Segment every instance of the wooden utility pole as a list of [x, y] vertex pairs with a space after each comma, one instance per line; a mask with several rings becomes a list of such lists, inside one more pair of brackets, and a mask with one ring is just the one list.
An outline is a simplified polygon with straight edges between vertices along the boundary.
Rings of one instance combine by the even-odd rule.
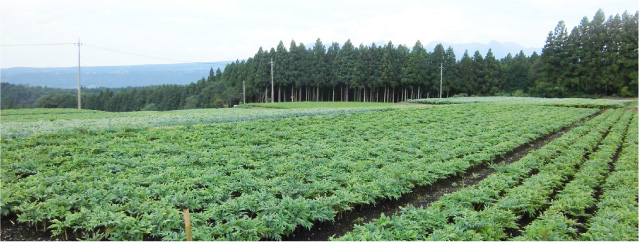
[[441, 68], [440, 66], [441, 72], [440, 87], [439, 98], [442, 98], [442, 86], [443, 70], [443, 66], [441, 62]]
[[80, 70], [80, 48], [82, 44], [80, 41], [80, 39], [78, 39], [78, 43], [75, 43], [73, 44], [78, 46], [78, 88], [77, 86], [78, 91], [77, 104], [78, 109], [81, 109], [81, 89]]
[[243, 80], [243, 104], [246, 104], [246, 91], [245, 84], [245, 80]]
[[274, 89], [273, 72], [273, 67], [274, 63], [272, 57], [270, 62], [271, 66], [271, 101], [273, 104], [274, 100]]

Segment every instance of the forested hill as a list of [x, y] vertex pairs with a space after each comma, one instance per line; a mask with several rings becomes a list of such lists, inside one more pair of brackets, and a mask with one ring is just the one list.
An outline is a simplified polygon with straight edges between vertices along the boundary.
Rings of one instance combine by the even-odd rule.
[[[187, 85], [168, 85], [129, 89], [116, 92], [107, 89], [82, 98], [84, 108], [113, 111], [156, 110], [220, 107], [236, 104], [243, 100], [243, 85], [245, 89], [247, 102], [267, 102], [273, 94], [276, 102], [295, 101], [355, 101], [398, 102], [408, 99], [438, 97], [441, 72], [443, 97], [458, 95], [493, 95], [502, 94], [552, 97], [605, 96], [638, 96], [638, 12], [618, 14], [607, 17], [603, 11], [599, 9], [591, 20], [585, 16], [578, 26], [568, 29], [562, 20], [549, 34], [541, 54], [535, 53], [528, 55], [523, 52], [497, 59], [493, 52], [464, 52], [461, 58], [457, 58], [453, 48], [436, 45], [433, 50], [427, 50], [419, 40], [412, 46], [394, 45], [391, 41], [383, 45], [355, 45], [349, 40], [342, 44], [334, 42], [327, 46], [319, 39], [310, 47], [291, 41], [287, 48], [281, 40], [277, 47], [267, 50], [260, 48], [254, 56], [246, 60], [229, 63], [223, 71], [210, 69], [208, 77]], [[66, 107], [62, 103], [73, 103], [74, 96], [69, 93], [43, 97], [38, 103], [38, 107]], [[275, 62], [273, 66], [274, 94], [271, 93], [271, 59]], [[2, 108], [6, 108], [5, 91], [3, 85]]]
[[[222, 62], [200, 63], [164, 64], [144, 65], [118, 66], [81, 66], [81, 78], [83, 87], [96, 88], [104, 87], [109, 88], [121, 88], [129, 86], [136, 87], [166, 84], [177, 84], [186, 85], [207, 75], [210, 68], [217, 69], [222, 68], [231, 61], [220, 61]], [[15, 67], [13, 68], [2, 68], [0, 74], [2, 81], [13, 84], [18, 84], [56, 88], [77, 88], [77, 67], [57, 67], [41, 68]]]

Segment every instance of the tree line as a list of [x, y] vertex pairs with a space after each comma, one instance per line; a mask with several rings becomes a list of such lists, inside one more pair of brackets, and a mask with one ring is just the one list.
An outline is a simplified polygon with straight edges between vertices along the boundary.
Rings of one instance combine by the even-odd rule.
[[[534, 53], [529, 57], [522, 52], [497, 59], [490, 50], [484, 55], [477, 51], [472, 54], [466, 51], [458, 61], [451, 47], [445, 49], [441, 43], [428, 52], [419, 40], [410, 48], [403, 45], [394, 45], [391, 41], [381, 46], [375, 44], [355, 46], [349, 39], [341, 45], [336, 42], [326, 45], [318, 38], [311, 48], [292, 40], [287, 49], [282, 41], [274, 48], [267, 50], [260, 48], [254, 56], [242, 61], [238, 60], [227, 65], [223, 71], [211, 69], [208, 76], [188, 85], [167, 85], [116, 90], [106, 89], [83, 95], [83, 108], [110, 111], [162, 110], [228, 107], [242, 102], [246, 95], [246, 102], [270, 102], [272, 94], [275, 102], [308, 101], [341, 101], [400, 102], [409, 99], [439, 97], [442, 74], [442, 97], [458, 96], [517, 95], [552, 97], [582, 97], [615, 96], [638, 97], [638, 11], [633, 16], [627, 12], [606, 18], [603, 11], [599, 9], [591, 21], [586, 16], [569, 34], [562, 20], [549, 34], [541, 54]], [[34, 106], [40, 107], [75, 107], [75, 96], [68, 94], [52, 94], [41, 98]], [[271, 71], [273, 67], [274, 89], [271, 94]]]
[[559, 22], [555, 29], [548, 35], [541, 57], [540, 64], [532, 70], [535, 87], [532, 91], [536, 94], [546, 96], [569, 96], [579, 94], [637, 96], [638, 92], [638, 12], [633, 15], [626, 12], [621, 15], [610, 16], [607, 20], [602, 10], [598, 10], [591, 21], [586, 17], [582, 19], [579, 25], [573, 28], [569, 34], [563, 21]]

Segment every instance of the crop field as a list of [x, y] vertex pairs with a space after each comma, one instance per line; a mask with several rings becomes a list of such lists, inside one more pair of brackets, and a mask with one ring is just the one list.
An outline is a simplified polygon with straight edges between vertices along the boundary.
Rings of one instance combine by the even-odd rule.
[[243, 105], [237, 105], [240, 107], [254, 107], [269, 108], [286, 109], [309, 108], [346, 108], [344, 107], [353, 108], [364, 108], [391, 107], [395, 105], [394, 103], [368, 102], [287, 102], [285, 103], [250, 103]]
[[456, 98], [450, 98], [440, 99], [436, 98], [426, 99], [415, 99], [406, 101], [409, 103], [432, 104], [457, 104], [480, 103], [509, 103], [534, 104], [555, 106], [578, 107], [614, 108], [618, 108], [622, 107], [627, 103], [631, 102], [631, 100], [601, 99], [568, 98], [546, 98], [524, 97], [458, 97]]
[[[383, 215], [373, 222], [357, 226], [355, 230], [337, 240], [558, 240], [638, 240], [638, 119], [637, 112], [620, 110], [610, 110], [571, 131], [540, 149], [487, 178], [476, 185], [442, 197], [429, 207], [405, 207], [400, 215], [389, 217]], [[598, 209], [595, 214], [587, 212], [594, 207]], [[615, 158], [616, 151], [621, 148], [622, 152]]]
[[52, 133], [68, 130], [114, 130], [126, 128], [137, 128], [204, 124], [234, 122], [275, 119], [349, 113], [367, 112], [386, 108], [382, 106], [368, 105], [371, 107], [331, 107], [305, 108], [285, 110], [271, 109], [267, 110], [255, 109], [201, 109], [168, 111], [164, 112], [148, 111], [121, 113], [106, 112], [102, 111], [69, 109], [37, 109], [1, 110], [2, 129], [1, 134], [3, 138], [24, 137], [35, 134]]
[[331, 239], [340, 240], [638, 240], [638, 210], [638, 120], [637, 111], [623, 108], [626, 104], [603, 106], [598, 103], [556, 106], [520, 101], [489, 102], [396, 108], [390, 105], [342, 106], [335, 104], [309, 103], [275, 109], [232, 109], [121, 113], [43, 109], [2, 111], [1, 209], [3, 218], [14, 216], [19, 225], [45, 231], [62, 239], [157, 240], [187, 240], [183, 210], [189, 209], [190, 231], [194, 240], [239, 240], [280, 239], [302, 229], [312, 229], [318, 222], [338, 220], [343, 213], [359, 213], [358, 208], [374, 206], [381, 201], [399, 199], [417, 187], [424, 187], [458, 176], [475, 167], [488, 165], [512, 151], [554, 133], [566, 132], [542, 147], [507, 165], [497, 166], [496, 172], [476, 184], [445, 195], [425, 207], [406, 206], [397, 214], [388, 214], [356, 226], [352, 231]]

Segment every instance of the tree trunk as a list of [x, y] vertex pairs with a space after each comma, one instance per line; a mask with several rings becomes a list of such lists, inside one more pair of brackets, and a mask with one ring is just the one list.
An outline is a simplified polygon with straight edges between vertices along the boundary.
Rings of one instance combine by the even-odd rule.
[[404, 93], [404, 97], [402, 101], [406, 101], [407, 98], [409, 93], [407, 88], [405, 86]]
[[407, 92], [406, 86], [402, 91], [401, 102], [405, 100], [406, 100]]
[[374, 92], [374, 88], [372, 88], [374, 87], [370, 88], [370, 92], [369, 99], [370, 97], [370, 102], [375, 102], [378, 100], [373, 100]]
[[385, 86], [385, 101], [387, 104], [390, 100], [390, 90], [389, 86]]
[[364, 100], [363, 98], [364, 102], [366, 102], [367, 101], [366, 88], [365, 86], [363, 89]]
[[395, 103], [395, 87], [392, 87], [391, 93], [392, 92], [391, 98], [391, 102], [394, 103]]
[[349, 99], [349, 85], [347, 85], [346, 92], [345, 91], [346, 98], [345, 98], [348, 103]]
[[387, 85], [384, 86], [383, 97], [383, 102], [386, 103], [387, 101], [387, 89], [388, 89]]

